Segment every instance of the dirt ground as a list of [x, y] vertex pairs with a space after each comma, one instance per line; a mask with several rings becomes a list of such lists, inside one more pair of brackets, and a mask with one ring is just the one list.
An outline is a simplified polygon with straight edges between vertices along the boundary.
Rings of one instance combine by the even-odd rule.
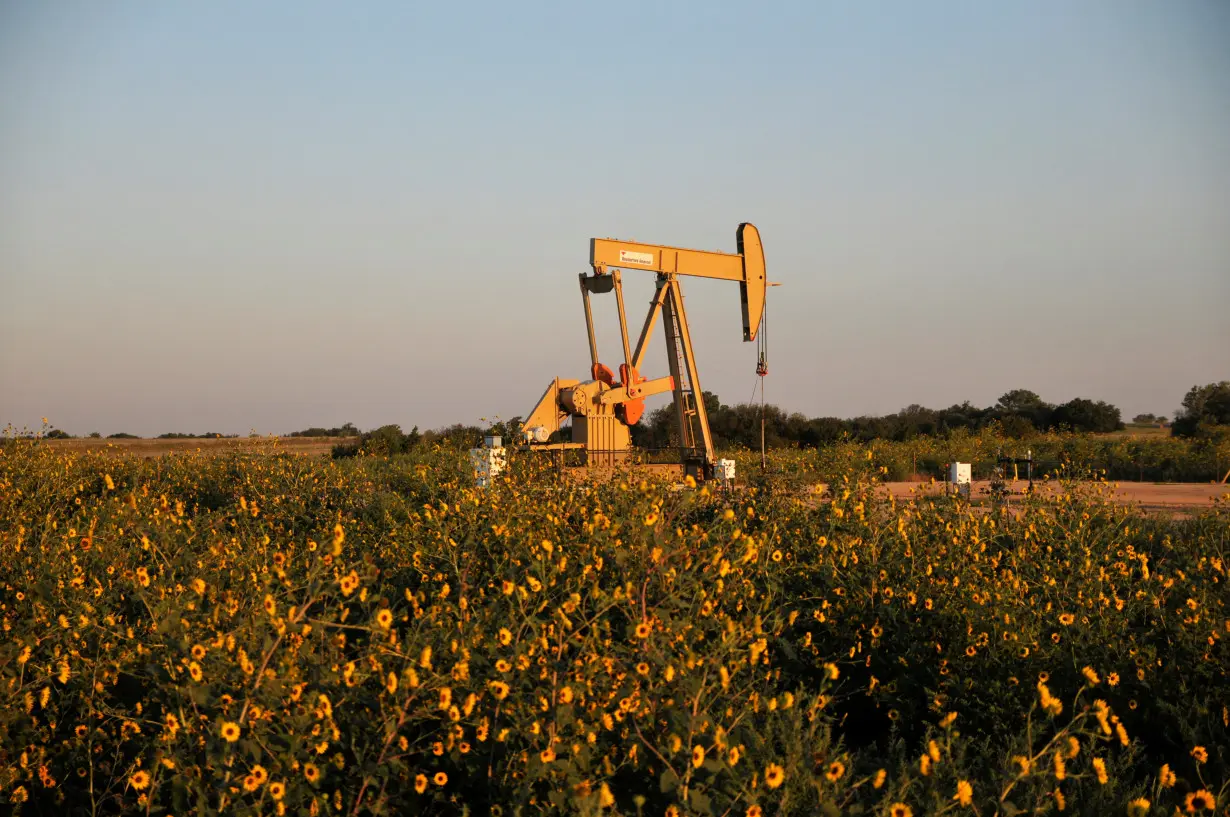
[[220, 454], [236, 451], [247, 451], [273, 453], [287, 453], [312, 456], [326, 456], [330, 454], [334, 445], [347, 441], [351, 438], [313, 437], [292, 437], [270, 438], [184, 439], [92, 439], [48, 440], [44, 443], [61, 451], [98, 452], [120, 455], [130, 454], [149, 458], [178, 453], [185, 454], [193, 453]]
[[[1116, 501], [1125, 504], [1135, 504], [1146, 510], [1160, 510], [1193, 511], [1210, 507], [1219, 499], [1230, 503], [1230, 485], [1209, 483], [1175, 483], [1119, 482], [1111, 483]], [[898, 498], [922, 495], [942, 495], [946, 485], [942, 482], [930, 483], [894, 482], [883, 485], [885, 491]], [[975, 499], [988, 496], [990, 483], [986, 481], [975, 481], [972, 485], [972, 495]], [[1028, 486], [1024, 480], [1011, 483], [1011, 498], [1021, 497]], [[1034, 483], [1037, 490], [1054, 491], [1059, 486]]]

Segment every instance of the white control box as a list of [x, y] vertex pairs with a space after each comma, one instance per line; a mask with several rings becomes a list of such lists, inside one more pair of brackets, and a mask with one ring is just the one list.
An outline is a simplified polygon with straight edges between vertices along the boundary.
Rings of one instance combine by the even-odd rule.
[[972, 492], [972, 474], [971, 463], [950, 463], [949, 470], [949, 490], [968, 499]]
[[732, 459], [719, 459], [715, 471], [715, 475], [719, 480], [728, 481], [734, 481], [736, 473], [736, 462]]
[[470, 449], [469, 453], [471, 465], [474, 471], [477, 487], [484, 488], [489, 486], [492, 479], [498, 476], [505, 470], [507, 463], [507, 449], [501, 448], [478, 448]]

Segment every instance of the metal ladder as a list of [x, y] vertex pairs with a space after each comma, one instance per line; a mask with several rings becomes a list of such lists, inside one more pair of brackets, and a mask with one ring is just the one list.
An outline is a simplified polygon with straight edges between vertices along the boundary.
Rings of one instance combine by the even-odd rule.
[[687, 368], [681, 341], [681, 333], [678, 322], [678, 316], [672, 308], [669, 312], [670, 319], [663, 322], [670, 351], [676, 362], [676, 370], [678, 374], [679, 395], [682, 400], [683, 412], [685, 419], [681, 429], [682, 436], [681, 445], [693, 452], [697, 452], [696, 433], [692, 422], [697, 413], [695, 406], [696, 395], [687, 374]]

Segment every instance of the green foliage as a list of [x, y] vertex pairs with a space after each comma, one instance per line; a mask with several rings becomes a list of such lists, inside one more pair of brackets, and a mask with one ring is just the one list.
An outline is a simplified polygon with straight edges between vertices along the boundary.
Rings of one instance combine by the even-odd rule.
[[361, 432], [355, 427], [353, 423], [347, 423], [339, 427], [328, 428], [318, 427], [313, 427], [305, 430], [292, 432], [286, 435], [289, 437], [358, 437]]
[[1051, 416], [1051, 427], [1078, 432], [1111, 432], [1123, 428], [1119, 409], [1103, 401], [1094, 401], [1082, 398], [1076, 398], [1055, 408]]
[[[764, 422], [764, 438], [766, 447], [816, 447], [844, 440], [867, 442], [874, 440], [908, 441], [919, 437], [947, 436], [959, 431], [975, 432], [993, 426], [1009, 438], [1024, 439], [1049, 429], [1077, 432], [1109, 432], [1123, 428], [1119, 409], [1107, 403], [1079, 398], [1058, 406], [1047, 404], [1033, 391], [1019, 389], [1005, 393], [994, 406], [983, 409], [965, 403], [936, 411], [916, 404], [884, 417], [863, 416], [846, 420], [830, 417], [810, 419], [799, 413], [788, 414], [775, 405], [744, 404], [726, 407], [713, 392], [703, 393], [715, 446], [737, 446], [760, 449], [762, 417]], [[633, 443], [643, 448], [668, 448], [677, 444], [676, 414], [673, 402], [656, 409], [632, 429]]]
[[1175, 435], [1188, 437], [1213, 434], [1215, 426], [1230, 426], [1230, 381], [1223, 381], [1202, 386], [1193, 386], [1185, 396], [1182, 403], [1183, 408], [1176, 416], [1171, 430]]
[[[849, 441], [828, 444], [813, 451], [778, 451], [775, 461], [782, 468], [824, 483], [840, 478], [852, 467], [866, 467], [873, 473], [885, 467], [888, 480], [903, 480], [913, 473], [942, 481], [948, 462], [971, 462], [975, 479], [990, 478], [1000, 455], [1024, 459], [1029, 452], [1033, 455], [1035, 476], [1081, 473], [1094, 474], [1113, 480], [1180, 482], [1206, 482], [1220, 479], [1230, 467], [1230, 435], [1189, 439], [1168, 436], [1124, 437], [1051, 432], [1015, 439], [1004, 435], [998, 425], [993, 423], [976, 432], [957, 430], [944, 437], [917, 437], [906, 441], [874, 440], [868, 443]], [[759, 469], [759, 451], [732, 447], [723, 454], [739, 461], [740, 474]]]
[[420, 443], [422, 437], [416, 425], [409, 433], [403, 433], [399, 425], [390, 424], [363, 433], [355, 443], [344, 443], [334, 446], [333, 453], [334, 458], [343, 458], [357, 455], [376, 456], [388, 456], [408, 453]]

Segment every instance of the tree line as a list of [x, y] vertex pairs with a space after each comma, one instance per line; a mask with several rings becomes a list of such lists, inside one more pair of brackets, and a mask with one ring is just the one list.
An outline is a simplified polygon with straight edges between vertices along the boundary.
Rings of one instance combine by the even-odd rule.
[[[1048, 403], [1032, 390], [1016, 389], [1003, 394], [993, 406], [977, 407], [967, 401], [937, 410], [913, 404], [891, 415], [847, 418], [810, 417], [769, 404], [724, 405], [714, 392], [702, 392], [715, 445], [760, 448], [762, 416], [765, 446], [812, 448], [843, 441], [869, 442], [873, 440], [904, 441], [924, 436], [943, 437], [959, 429], [977, 431], [995, 424], [1004, 436], [1022, 438], [1045, 431], [1104, 433], [1125, 428], [1120, 409], [1104, 401], [1078, 398], [1059, 404]], [[500, 434], [508, 445], [520, 437], [521, 417], [485, 425], [459, 423], [421, 433], [417, 426], [405, 433], [397, 423], [362, 432], [352, 422], [334, 428], [316, 427], [289, 433], [289, 437], [350, 437], [334, 448], [334, 456], [345, 457], [360, 453], [401, 454], [421, 444], [472, 447], [486, 434]], [[1171, 422], [1166, 415], [1140, 414], [1133, 419], [1137, 424], [1167, 424], [1174, 436], [1193, 437], [1230, 433], [1230, 381], [1225, 380], [1189, 388]], [[633, 444], [643, 448], [669, 448], [677, 444], [676, 416], [673, 402], [657, 408], [632, 427]], [[239, 435], [165, 433], [158, 438], [219, 438]], [[44, 435], [48, 438], [73, 438], [69, 433], [53, 428]], [[129, 433], [110, 434], [109, 439], [137, 438]]]

